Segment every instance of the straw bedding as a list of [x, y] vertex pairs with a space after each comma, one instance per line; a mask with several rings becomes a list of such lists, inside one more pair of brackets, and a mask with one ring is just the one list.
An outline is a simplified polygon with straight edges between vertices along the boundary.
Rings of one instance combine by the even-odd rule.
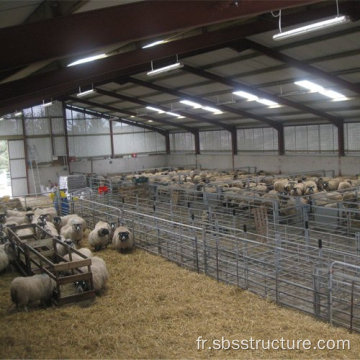
[[[91, 305], [74, 304], [59, 308], [46, 308], [33, 307], [29, 313], [21, 312], [7, 312], [10, 305], [9, 286], [11, 279], [17, 274], [4, 274], [0, 276], [0, 358], [205, 358], [209, 357], [256, 358], [357, 358], [360, 351], [360, 334], [350, 334], [344, 329], [332, 327], [303, 314], [277, 306], [250, 293], [219, 283], [205, 276], [188, 271], [159, 257], [137, 250], [129, 254], [120, 254], [113, 250], [108, 249], [97, 253], [106, 261], [110, 274], [110, 278], [106, 292]], [[351, 350], [341, 351], [282, 351], [230, 350], [226, 351], [206, 350], [201, 351], [196, 349], [196, 339], [201, 335], [205, 339], [219, 339], [223, 336], [229, 339], [247, 339], [251, 337], [259, 339], [274, 339], [283, 337], [287, 339], [349, 339], [351, 343]]]

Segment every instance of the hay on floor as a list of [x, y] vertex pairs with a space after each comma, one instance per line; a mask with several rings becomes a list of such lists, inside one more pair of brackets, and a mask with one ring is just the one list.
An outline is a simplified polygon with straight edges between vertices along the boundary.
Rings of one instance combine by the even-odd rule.
[[[246, 291], [219, 283], [212, 279], [186, 270], [157, 256], [139, 250], [124, 255], [110, 249], [96, 253], [106, 261], [110, 274], [107, 291], [90, 306], [70, 305], [58, 308], [34, 308], [28, 313], [7, 311], [10, 305], [9, 285], [15, 274], [0, 275], [0, 358], [204, 358], [213, 357], [249, 358], [357, 358], [360, 351], [360, 334], [348, 334], [345, 329], [332, 327], [302, 313], [279, 307]], [[313, 341], [320, 339], [350, 339], [352, 350], [266, 351], [235, 350], [223, 351], [209, 350], [197, 351], [196, 340], [200, 335], [205, 339], [247, 339], [251, 337], [259, 339], [309, 339]]]

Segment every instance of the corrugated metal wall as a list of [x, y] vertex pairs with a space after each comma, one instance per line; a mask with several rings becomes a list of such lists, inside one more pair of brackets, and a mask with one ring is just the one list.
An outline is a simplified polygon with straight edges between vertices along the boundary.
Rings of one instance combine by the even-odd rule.
[[174, 133], [170, 135], [170, 148], [171, 152], [194, 152], [195, 144], [194, 135], [191, 133]]
[[337, 139], [338, 133], [336, 127], [330, 124], [326, 124], [322, 125], [293, 126], [284, 127], [285, 145], [285, 149], [287, 153], [295, 152], [304, 153], [336, 153], [338, 149], [338, 143]]
[[246, 152], [247, 151], [254, 152], [252, 151], [263, 152], [276, 152], [278, 147], [278, 138], [277, 131], [272, 128], [255, 128], [251, 129], [237, 129], [237, 136], [238, 150]]
[[225, 130], [221, 130], [217, 131], [203, 131], [199, 133], [200, 141], [200, 151], [208, 152], [215, 151], [213, 152], [231, 151], [231, 139], [230, 132]]
[[[83, 157], [111, 156], [111, 142], [109, 121], [106, 119], [93, 117], [89, 115], [85, 115], [79, 112], [67, 110], [67, 126], [69, 138], [69, 150], [70, 156]], [[161, 153], [165, 152], [165, 138], [160, 134], [132, 126], [113, 121], [113, 127], [114, 155], [122, 155], [134, 153]]]
[[345, 136], [345, 151], [348, 153], [355, 155], [359, 153], [360, 151], [360, 123], [347, 123], [349, 124], [345, 124], [344, 130]]

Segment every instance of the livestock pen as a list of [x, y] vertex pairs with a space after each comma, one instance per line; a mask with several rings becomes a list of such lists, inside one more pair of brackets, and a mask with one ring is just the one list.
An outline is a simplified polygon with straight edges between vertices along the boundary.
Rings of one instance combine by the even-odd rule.
[[159, 255], [188, 269], [203, 273], [219, 281], [246, 289], [279, 304], [303, 311], [323, 320], [360, 332], [360, 281], [358, 277], [360, 270], [360, 259], [358, 255], [358, 241], [344, 236], [329, 238], [329, 233], [318, 231], [311, 232], [305, 229], [287, 226], [267, 221], [266, 235], [262, 235], [246, 227], [242, 229], [208, 223], [191, 223], [195, 218], [190, 216], [190, 223], [180, 222], [174, 219], [160, 217], [162, 213], [154, 213], [156, 209], [133, 205], [121, 201], [121, 206], [117, 207], [102, 202], [84, 198], [74, 201], [74, 211], [82, 216], [93, 226], [98, 220], [112, 221], [128, 227], [134, 233], [136, 246], [152, 253]]

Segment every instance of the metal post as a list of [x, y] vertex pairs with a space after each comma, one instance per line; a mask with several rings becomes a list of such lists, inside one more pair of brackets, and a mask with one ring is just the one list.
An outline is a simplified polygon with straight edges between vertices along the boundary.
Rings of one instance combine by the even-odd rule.
[[[248, 276], [249, 272], [248, 265], [248, 245], [246, 240], [243, 247], [244, 271], [244, 275], [245, 285], [245, 289], [248, 289]], [[244, 238], [247, 239], [247, 226], [245, 223], [243, 226]]]
[[350, 333], [352, 333], [353, 327], [353, 318], [354, 302], [354, 281], [352, 281], [351, 290], [351, 300], [350, 317], [350, 329], [349, 327]]
[[280, 260], [281, 252], [280, 254], [281, 242], [281, 237], [279, 233], [276, 233], [275, 236], [275, 275], [276, 273], [275, 286], [276, 302], [278, 305], [279, 301], [279, 278], [280, 264]]
[[206, 234], [205, 227], [203, 224], [202, 233], [203, 248], [204, 264], [204, 271], [206, 275], [207, 273], [207, 251]]

